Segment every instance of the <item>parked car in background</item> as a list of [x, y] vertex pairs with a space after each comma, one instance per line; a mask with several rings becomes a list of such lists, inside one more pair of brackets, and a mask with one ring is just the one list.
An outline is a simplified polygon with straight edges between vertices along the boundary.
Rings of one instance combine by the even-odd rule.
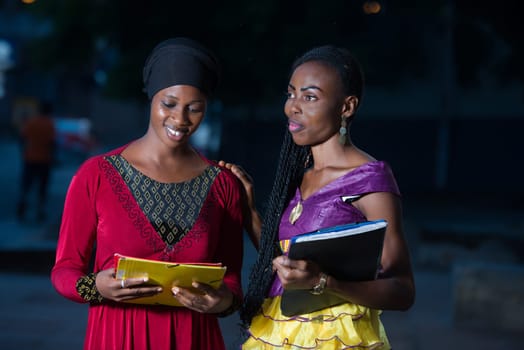
[[54, 117], [56, 132], [56, 162], [59, 164], [66, 162], [81, 162], [87, 158], [94, 150], [96, 143], [92, 133], [92, 123], [88, 118], [74, 117]]

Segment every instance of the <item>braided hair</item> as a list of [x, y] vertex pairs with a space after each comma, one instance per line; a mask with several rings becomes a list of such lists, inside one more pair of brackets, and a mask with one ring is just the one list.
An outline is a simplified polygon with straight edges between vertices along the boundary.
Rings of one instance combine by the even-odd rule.
[[[249, 326], [252, 318], [258, 313], [270, 287], [273, 279], [272, 260], [279, 254], [278, 233], [282, 214], [291, 197], [295, 194], [296, 188], [300, 186], [305, 170], [309, 165], [309, 158], [311, 153], [310, 146], [299, 146], [294, 143], [290, 133], [286, 130], [280, 152], [278, 165], [272, 190], [269, 197], [263, 219], [260, 245], [257, 260], [250, 273], [249, 286], [244, 299], [244, 303], [240, 311], [240, 317], [245, 329]], [[307, 62], [314, 61], [324, 63], [336, 69], [341, 79], [345, 96], [356, 96], [360, 102], [362, 96], [364, 80], [362, 71], [359, 64], [348, 50], [328, 45], [312, 49], [294, 61], [291, 69], [290, 78], [297, 67]]]
[[267, 207], [264, 215], [261, 236], [261, 240], [257, 260], [251, 271], [248, 290], [244, 299], [244, 304], [240, 312], [241, 319], [245, 326], [248, 326], [253, 316], [258, 312], [261, 305], [271, 284], [273, 275], [272, 266], [272, 260], [276, 257], [279, 248], [278, 241], [278, 233], [281, 215], [285, 208], [285, 206], [293, 192], [300, 184], [304, 171], [304, 167], [309, 151], [307, 146], [299, 146], [294, 143], [289, 132], [286, 132], [284, 138], [281, 148], [279, 162], [277, 168], [274, 184], [268, 200]]

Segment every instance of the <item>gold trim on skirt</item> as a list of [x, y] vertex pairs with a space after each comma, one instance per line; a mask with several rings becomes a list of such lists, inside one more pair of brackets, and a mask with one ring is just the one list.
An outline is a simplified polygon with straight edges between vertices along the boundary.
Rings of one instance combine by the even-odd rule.
[[390, 345], [379, 317], [380, 311], [349, 303], [342, 304], [311, 313], [292, 317], [288, 317], [281, 314], [280, 303], [280, 296], [266, 299], [262, 307], [262, 312], [253, 318], [249, 331], [250, 336], [247, 341], [243, 344], [242, 349], [257, 350], [281, 348], [286, 349], [320, 349], [324, 350], [357, 349], [390, 350]]

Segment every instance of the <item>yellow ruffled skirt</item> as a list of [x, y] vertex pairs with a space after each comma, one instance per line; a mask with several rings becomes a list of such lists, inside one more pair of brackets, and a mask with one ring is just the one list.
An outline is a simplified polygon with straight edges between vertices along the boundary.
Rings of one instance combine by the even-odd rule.
[[243, 344], [242, 349], [256, 350], [280, 348], [287, 349], [320, 349], [324, 350], [353, 349], [359, 349], [390, 350], [390, 345], [379, 317], [380, 311], [349, 303], [342, 304], [311, 313], [292, 317], [287, 317], [281, 314], [280, 303], [280, 296], [266, 299], [262, 307], [262, 313], [253, 318], [249, 331], [250, 335], [247, 341]]

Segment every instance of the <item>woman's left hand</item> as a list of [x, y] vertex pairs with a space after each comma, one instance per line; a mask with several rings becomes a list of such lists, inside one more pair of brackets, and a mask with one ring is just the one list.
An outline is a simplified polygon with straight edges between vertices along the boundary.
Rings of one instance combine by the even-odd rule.
[[219, 313], [229, 308], [233, 301], [233, 295], [229, 289], [224, 285], [217, 289], [203, 283], [194, 282], [192, 286], [199, 291], [195, 292], [190, 289], [176, 286], [172, 288], [172, 293], [177, 300], [189, 309], [202, 313]]
[[273, 260], [273, 267], [276, 271], [284, 289], [312, 289], [319, 281], [321, 271], [319, 266], [315, 262], [304, 260], [293, 260], [282, 254]]

